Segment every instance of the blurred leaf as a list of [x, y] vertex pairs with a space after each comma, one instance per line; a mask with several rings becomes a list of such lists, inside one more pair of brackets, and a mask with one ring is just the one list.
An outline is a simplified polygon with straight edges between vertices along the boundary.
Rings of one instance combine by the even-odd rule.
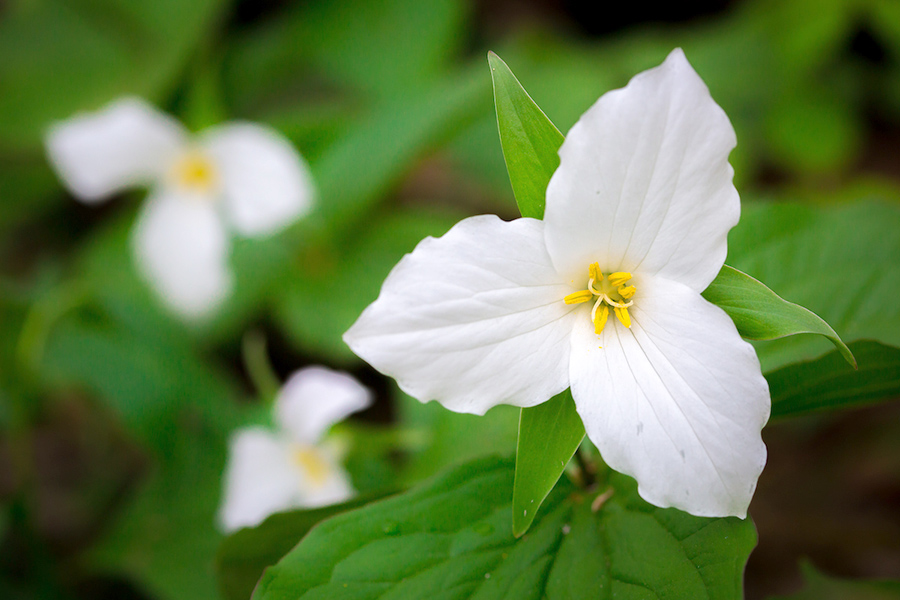
[[452, 466], [456, 466], [474, 459], [493, 454], [507, 455], [516, 444], [516, 429], [520, 410], [512, 406], [500, 405], [492, 408], [483, 415], [462, 414], [449, 411], [436, 402], [422, 403], [395, 388], [395, 396], [400, 414], [400, 426], [408, 429], [412, 438], [409, 446], [412, 451], [404, 468], [404, 482], [418, 482]]
[[858, 154], [862, 144], [863, 129], [862, 116], [857, 114], [856, 107], [849, 104], [847, 99], [827, 89], [809, 83], [790, 93], [782, 94], [766, 116], [764, 127], [769, 153], [783, 166], [803, 172], [808, 171], [831, 174], [848, 166]]
[[151, 2], [132, 2], [125, 0], [49, 0], [41, 2], [19, 2], [6, 11], [0, 23], [0, 149], [39, 151], [43, 132], [52, 121], [68, 117], [77, 111], [96, 108], [118, 96], [132, 93], [156, 99], [169, 90], [193, 49], [207, 35], [224, 5], [224, 0], [203, 0], [187, 3], [176, 0], [162, 0]]
[[216, 529], [216, 514], [222, 485], [221, 478], [226, 453], [226, 437], [220, 429], [190, 410], [168, 424], [171, 439], [170, 444], [155, 455], [158, 460], [157, 469], [147, 480], [123, 512], [115, 516], [105, 534], [87, 553], [84, 560], [89, 567], [100, 572], [126, 575], [155, 598], [162, 600], [219, 600], [213, 561], [222, 536]]
[[853, 370], [848, 366], [839, 352], [835, 351], [813, 361], [791, 364], [766, 374], [772, 399], [772, 418], [794, 416], [820, 410], [845, 408], [900, 398], [900, 349], [869, 341], [858, 341], [849, 344], [859, 363], [859, 370]]
[[171, 423], [187, 408], [200, 411], [226, 430], [235, 423], [235, 401], [240, 392], [239, 384], [212, 360], [196, 349], [196, 334], [166, 314], [134, 270], [128, 236], [131, 217], [127, 214], [97, 231], [80, 253], [77, 261], [78, 287], [83, 290], [82, 305], [73, 307], [47, 324], [50, 330], [42, 332], [44, 349], [40, 367], [44, 380], [58, 386], [81, 385], [95, 393], [119, 416], [130, 431], [154, 448], [166, 448], [175, 432]]
[[311, 510], [296, 510], [272, 515], [256, 527], [242, 529], [226, 537], [219, 547], [215, 561], [221, 594], [225, 600], [245, 600], [251, 596], [258, 580], [265, 569], [276, 563], [302, 539], [312, 527], [327, 518], [362, 506], [384, 495], [359, 497], [348, 502]]
[[35, 214], [44, 211], [58, 203], [61, 197], [59, 183], [47, 164], [43, 160], [35, 161], [30, 160], [0, 159], [0, 236], [4, 229], [16, 225]]
[[295, 345], [310, 354], [346, 361], [354, 356], [342, 340], [342, 335], [353, 324], [365, 307], [377, 297], [382, 283], [392, 268], [425, 237], [442, 235], [462, 217], [457, 214], [444, 214], [418, 209], [395, 211], [373, 216], [358, 234], [348, 236], [348, 241], [340, 243], [325, 243], [308, 249], [300, 260], [293, 262], [291, 274], [275, 302], [276, 318]]
[[773, 596], [769, 600], [900, 600], [900, 581], [884, 580], [851, 580], [834, 578], [818, 571], [813, 565], [805, 561], [800, 565], [806, 585], [803, 591], [784, 596]]
[[482, 600], [492, 598], [590, 598], [605, 594], [611, 597], [662, 597], [728, 599], [740, 596], [744, 564], [756, 540], [752, 522], [735, 519], [700, 519], [675, 510], [653, 508], [639, 499], [632, 479], [614, 476], [616, 492], [597, 513], [591, 510], [590, 501], [567, 485], [558, 486], [547, 502], [545, 514], [524, 538], [512, 537], [509, 500], [514, 472], [510, 460], [482, 459], [458, 468], [404, 494], [332, 518], [316, 526], [299, 545], [265, 573], [253, 597], [257, 600], [329, 598], [468, 598]]
[[520, 410], [519, 435], [516, 457], [516, 473], [513, 492], [512, 509], [513, 532], [516, 537], [520, 537], [528, 530], [544, 500], [556, 484], [569, 461], [577, 450], [585, 434], [584, 426], [576, 410], [570, 391], [567, 390], [534, 408]]
[[770, 340], [803, 333], [809, 333], [821, 335], [829, 339], [838, 349], [851, 366], [856, 367], [856, 361], [848, 348], [830, 326], [815, 314], [801, 306], [785, 301], [762, 283], [746, 274], [728, 266], [724, 265], [717, 277], [703, 293], [704, 298], [723, 309], [732, 319], [742, 337], [755, 340]]
[[551, 176], [559, 165], [558, 150], [565, 138], [533, 101], [503, 61], [491, 51], [488, 56], [494, 90], [495, 107], [501, 143], [510, 179], [519, 209], [523, 217], [542, 219], [544, 210], [546, 190]]
[[275, 100], [279, 96], [307, 96], [317, 93], [315, 89], [297, 91], [297, 83], [300, 78], [315, 80], [314, 73], [378, 99], [403, 97], [431, 86], [449, 66], [450, 59], [458, 52], [462, 38], [461, 29], [467, 13], [466, 3], [456, 0], [434, 0], [430, 2], [411, 0], [388, 0], [377, 2], [358, 0], [338, 3], [321, 0], [295, 5], [269, 19], [238, 41], [230, 53], [229, 86], [239, 106], [261, 103], [265, 99], [283, 104], [290, 99]]
[[[866, 338], [900, 348], [900, 303], [895, 301], [900, 293], [900, 228], [900, 204], [896, 201], [899, 195], [892, 202], [876, 201], [860, 201], [834, 206], [809, 206], [789, 203], [769, 204], [744, 203], [744, 213], [740, 222], [729, 234], [729, 264], [753, 276], [787, 299], [810, 309], [830, 324], [846, 343]], [[828, 351], [830, 345], [818, 336], [794, 336], [755, 345], [765, 372], [801, 360], [814, 358]], [[850, 191], [847, 198], [864, 197], [864, 193]]]
[[855, 21], [854, 17], [860, 3], [856, 0], [795, 0], [791, 2], [781, 2], [777, 0], [766, 0], [759, 2], [747, 3], [741, 17], [746, 20], [756, 21], [765, 30], [768, 45], [774, 48], [780, 63], [779, 67], [787, 77], [795, 81], [807, 81], [806, 76], [827, 61], [839, 50]]

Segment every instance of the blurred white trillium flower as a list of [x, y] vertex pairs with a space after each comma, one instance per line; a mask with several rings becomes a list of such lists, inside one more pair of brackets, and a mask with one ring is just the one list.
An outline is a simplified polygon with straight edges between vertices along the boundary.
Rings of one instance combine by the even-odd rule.
[[350, 375], [321, 367], [308, 367], [293, 374], [281, 389], [275, 401], [274, 414], [277, 430], [257, 426], [239, 430], [232, 436], [225, 476], [224, 496], [219, 513], [220, 526], [226, 532], [257, 525], [271, 514], [295, 508], [313, 508], [337, 503], [351, 498], [355, 493], [347, 474], [341, 465], [342, 449], [340, 444], [324, 437], [331, 427], [353, 413], [367, 408], [372, 402], [371, 392]]
[[731, 124], [679, 48], [662, 65], [635, 76], [626, 87], [603, 95], [578, 121], [559, 150], [560, 163], [547, 188], [544, 221], [524, 217], [507, 223], [492, 215], [463, 219], [440, 239], [427, 238], [389, 274], [378, 298], [343, 337], [351, 348], [379, 370], [396, 378], [401, 388], [421, 401], [435, 399], [453, 411], [481, 414], [499, 403], [534, 407], [569, 387], [588, 435], [611, 467], [636, 478], [642, 498], [660, 507], [676, 507], [698, 516], [745, 516], [767, 453], [759, 432], [769, 417], [770, 397], [754, 348], [742, 340], [728, 314], [700, 296], [725, 263], [727, 233], [739, 220], [740, 205], [728, 156], [737, 141]]
[[77, 115], [51, 127], [45, 140], [50, 160], [71, 193], [87, 204], [99, 203], [116, 193], [135, 186], [151, 186], [151, 192], [138, 219], [132, 241], [139, 269], [171, 308], [187, 318], [200, 318], [211, 313], [229, 294], [234, 283], [229, 263], [231, 229], [243, 236], [260, 236], [276, 232], [308, 212], [315, 192], [307, 165], [290, 143], [272, 128], [253, 123], [237, 122], [213, 127], [193, 136], [177, 121], [138, 98], [128, 97], [116, 101], [97, 112]]

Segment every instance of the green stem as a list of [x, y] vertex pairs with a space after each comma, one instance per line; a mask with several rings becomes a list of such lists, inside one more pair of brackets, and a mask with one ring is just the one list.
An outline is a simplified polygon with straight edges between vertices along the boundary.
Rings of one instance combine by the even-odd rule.
[[266, 340], [264, 334], [257, 330], [249, 330], [244, 335], [242, 343], [242, 352], [244, 364], [248, 375], [259, 397], [267, 403], [272, 403], [280, 390], [281, 384], [280, 379], [274, 370], [269, 360], [266, 348]]
[[596, 469], [593, 463], [588, 460], [580, 446], [576, 451], [574, 456], [577, 463], [578, 463], [580, 472], [581, 472], [582, 484], [585, 489], [592, 487], [596, 481], [595, 475], [596, 473]]

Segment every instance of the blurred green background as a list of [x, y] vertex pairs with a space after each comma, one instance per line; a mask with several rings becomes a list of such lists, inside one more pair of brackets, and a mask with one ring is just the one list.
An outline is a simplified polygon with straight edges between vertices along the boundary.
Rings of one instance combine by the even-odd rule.
[[[375, 494], [397, 489], [474, 455], [514, 452], [517, 411], [496, 409], [483, 418], [457, 415], [407, 398], [348, 352], [340, 337], [376, 294], [389, 269], [424, 236], [441, 234], [462, 217], [486, 212], [517, 216], [498, 140], [485, 52], [495, 50], [563, 133], [602, 94], [657, 63], [679, 45], [733, 122], [740, 143], [731, 158], [745, 216], [732, 235], [728, 261], [826, 318], [847, 341], [869, 338], [900, 347], [900, 5], [896, 0], [713, 1], [606, 7], [572, 1], [348, 0], [343, 2], [270, 0], [8, 0], [0, 6], [0, 598], [219, 599], [215, 557], [223, 536], [214, 528], [228, 435], [239, 426], [267, 419], [245, 362], [246, 331], [264, 334], [273, 366], [282, 378], [303, 365], [319, 363], [351, 371], [378, 393], [377, 405], [343, 427], [354, 443], [348, 465], [358, 490]], [[46, 161], [41, 138], [49, 124], [127, 94], [141, 95], [196, 129], [235, 118], [269, 123], [289, 137], [311, 165], [321, 200], [311, 216], [272, 239], [238, 241], [233, 255], [237, 291], [213, 321], [188, 327], [165, 311], [133, 269], [127, 236], [144, 193], [138, 190], [99, 207], [85, 207], [66, 194]], [[895, 403], [773, 424], [763, 432], [771, 454], [751, 509], [761, 537], [746, 574], [747, 598], [792, 593], [802, 587], [800, 558], [837, 577], [900, 577], [900, 407]], [[800, 338], [757, 346], [766, 371], [828, 352], [827, 342]]]

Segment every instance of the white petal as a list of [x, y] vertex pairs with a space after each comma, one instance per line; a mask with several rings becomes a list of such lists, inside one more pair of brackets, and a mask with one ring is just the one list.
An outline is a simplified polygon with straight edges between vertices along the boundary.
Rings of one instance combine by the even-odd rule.
[[231, 438], [229, 460], [225, 475], [225, 488], [223, 501], [219, 513], [220, 524], [226, 532], [240, 528], [257, 525], [269, 515], [295, 506], [299, 488], [297, 467], [291, 462], [290, 447], [284, 440], [261, 428], [250, 428], [238, 432]]
[[274, 513], [296, 508], [313, 508], [347, 500], [355, 494], [348, 476], [339, 463], [336, 456], [327, 446], [304, 448], [316, 455], [324, 472], [318, 473], [318, 480], [310, 475], [296, 457], [301, 448], [284, 437], [256, 427], [239, 431], [232, 437], [225, 476], [224, 497], [219, 513], [220, 526], [226, 533], [242, 527], [255, 526]]
[[367, 408], [372, 402], [372, 393], [350, 375], [321, 367], [307, 367], [293, 374], [283, 386], [275, 402], [276, 419], [280, 426], [291, 432], [296, 441], [308, 444], [315, 444], [329, 428], [353, 413]]
[[229, 241], [221, 218], [212, 199], [201, 196], [180, 195], [171, 191], [150, 195], [135, 227], [133, 242], [138, 267], [168, 305], [177, 312], [188, 318], [199, 318], [209, 315], [229, 294], [233, 284], [233, 277], [228, 267]]
[[707, 88], [678, 48], [658, 67], [636, 75], [625, 88], [604, 94], [571, 130], [560, 150], [561, 162], [548, 187], [545, 216], [547, 248], [559, 272], [584, 278], [588, 264], [597, 261], [604, 272], [623, 271], [656, 274], [681, 282], [700, 292], [713, 280], [726, 259], [726, 234], [739, 221], [739, 197], [732, 183], [733, 171], [726, 158], [736, 143], [734, 131], [725, 113], [711, 98]]
[[79, 115], [51, 126], [46, 138], [46, 145], [51, 162], [67, 186], [75, 196], [86, 202], [96, 202], [126, 188], [161, 180], [185, 143], [186, 133], [178, 122], [138, 98], [123, 98], [96, 112]]
[[313, 183], [306, 163], [288, 140], [272, 129], [254, 123], [236, 123], [213, 128], [203, 134], [200, 144], [216, 166], [229, 220], [239, 233], [248, 236], [264, 235], [282, 229], [309, 211], [314, 195]]
[[352, 350], [382, 372], [395, 378], [404, 391], [422, 401], [435, 399], [453, 411], [482, 414], [500, 402], [524, 407], [536, 405], [568, 387], [568, 358], [572, 308], [561, 301], [572, 287], [561, 285], [544, 247], [542, 222], [528, 218], [505, 223], [494, 216], [480, 216], [462, 220], [440, 239], [426, 238], [394, 268], [383, 285], [379, 298], [369, 306], [343, 338]]
[[323, 463], [327, 470], [324, 480], [318, 481], [307, 472], [301, 469], [299, 481], [299, 489], [296, 506], [306, 508], [314, 508], [343, 502], [353, 497], [356, 493], [350, 481], [349, 476], [342, 466], [338, 446], [330, 444], [327, 441], [315, 447], [316, 454]]
[[588, 434], [610, 467], [637, 478], [641, 497], [661, 507], [673, 506], [698, 516], [744, 516], [767, 456], [759, 431], [768, 419], [770, 404], [768, 388], [752, 346], [742, 340], [728, 315], [682, 284], [658, 278], [644, 278], [633, 301], [631, 330], [624, 328], [612, 315], [599, 341], [587, 319], [579, 321], [573, 333], [571, 371], [573, 397]]

